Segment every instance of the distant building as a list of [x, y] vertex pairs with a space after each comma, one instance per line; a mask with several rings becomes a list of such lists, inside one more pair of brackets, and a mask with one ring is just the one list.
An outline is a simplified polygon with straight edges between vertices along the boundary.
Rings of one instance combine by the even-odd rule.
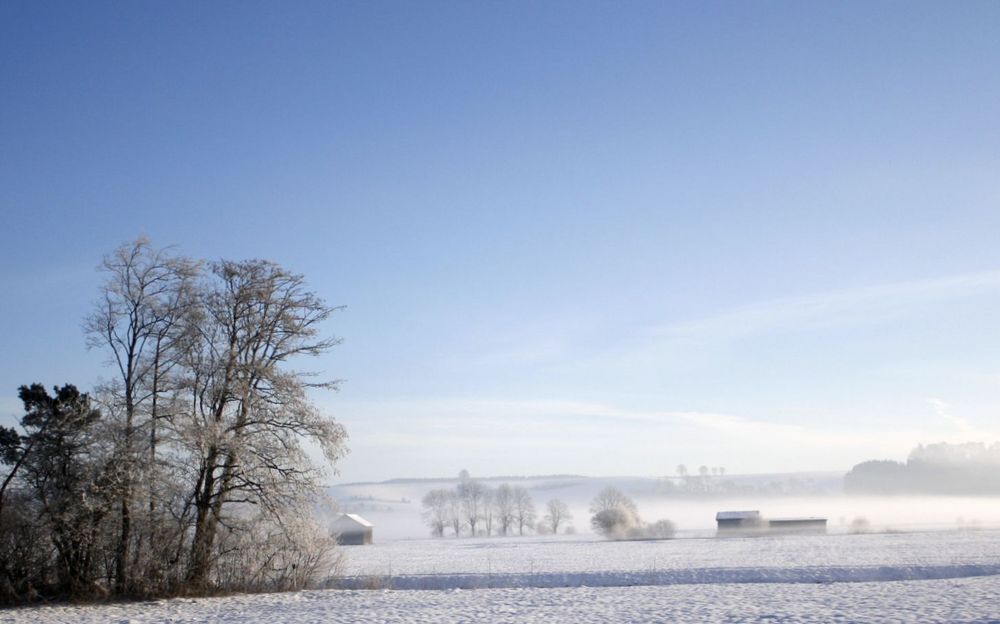
[[776, 518], [767, 520], [769, 532], [790, 533], [826, 533], [827, 527], [827, 519], [816, 517], [804, 517], [800, 518]]
[[750, 511], [720, 511], [716, 515], [718, 534], [738, 535], [759, 534], [791, 533], [802, 534], [826, 533], [828, 519], [815, 517], [782, 518], [764, 519], [758, 510]]
[[760, 512], [756, 510], [749, 510], [747, 511], [721, 511], [716, 514], [717, 527], [719, 532], [747, 532], [760, 530], [763, 526], [763, 523]]
[[336, 538], [338, 544], [345, 545], [365, 545], [373, 543], [373, 531], [374, 525], [359, 515], [355, 514], [341, 514], [331, 525], [331, 532]]

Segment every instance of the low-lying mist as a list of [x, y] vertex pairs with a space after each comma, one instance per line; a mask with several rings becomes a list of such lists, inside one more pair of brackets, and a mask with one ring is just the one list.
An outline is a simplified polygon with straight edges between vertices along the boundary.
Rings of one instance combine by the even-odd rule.
[[[676, 537], [706, 537], [715, 535], [715, 515], [718, 511], [757, 510], [766, 518], [793, 517], [826, 517], [828, 533], [916, 531], [989, 528], [1000, 527], [1000, 497], [908, 495], [882, 496], [847, 495], [835, 492], [782, 495], [745, 494], [702, 496], [675, 496], [664, 494], [657, 479], [560, 477], [556, 478], [531, 478], [514, 481], [526, 487], [534, 502], [538, 521], [544, 516], [547, 501], [558, 498], [570, 508], [572, 519], [568, 526], [580, 537], [597, 537], [591, 532], [589, 507], [594, 495], [602, 488], [612, 484], [633, 498], [643, 521], [649, 523], [668, 518], [677, 528]], [[375, 541], [428, 538], [432, 531], [422, 515], [421, 499], [429, 490], [450, 485], [439, 481], [410, 481], [333, 486], [330, 493], [338, 502], [340, 510], [359, 513], [375, 525]], [[484, 478], [486, 484], [495, 487], [501, 482]]]
[[841, 495], [837, 496], [692, 499], [639, 499], [640, 511], [644, 517], [668, 517], [678, 526], [678, 536], [697, 534], [714, 534], [716, 512], [730, 510], [759, 510], [764, 517], [823, 517], [828, 519], [828, 532], [833, 533], [863, 530], [875, 532], [884, 531], [916, 531], [961, 528], [965, 529], [1000, 526], [1000, 499], [980, 497], [909, 496], [877, 497]]

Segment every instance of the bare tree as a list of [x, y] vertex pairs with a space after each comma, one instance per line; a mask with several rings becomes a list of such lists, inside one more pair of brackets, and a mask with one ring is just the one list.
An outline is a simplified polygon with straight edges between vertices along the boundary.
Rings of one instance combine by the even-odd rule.
[[305, 439], [315, 441], [331, 464], [341, 456], [346, 435], [341, 425], [321, 415], [305, 396], [307, 388], [336, 388], [336, 382], [311, 382], [303, 374], [285, 369], [286, 362], [298, 356], [321, 355], [340, 341], [318, 337], [319, 325], [335, 311], [306, 288], [302, 277], [267, 261], [221, 262], [212, 265], [213, 281], [204, 285], [200, 303], [201, 315], [193, 321], [198, 334], [187, 352], [188, 384], [192, 405], [180, 433], [197, 466], [191, 500], [194, 516], [194, 529], [186, 578], [195, 586], [207, 583], [220, 522], [226, 522], [227, 503], [254, 505], [263, 512], [279, 519], [284, 510], [316, 486], [319, 473], [307, 458], [300, 442]]
[[535, 510], [534, 503], [526, 488], [522, 486], [514, 486], [513, 489], [515, 519], [518, 525], [519, 535], [524, 535], [525, 526], [529, 528], [533, 526], [535, 521]]
[[434, 489], [426, 493], [422, 500], [424, 518], [431, 528], [432, 535], [436, 537], [443, 537], [445, 528], [449, 523], [449, 496], [451, 493], [445, 489]]
[[622, 509], [632, 514], [633, 516], [638, 517], [637, 508], [633, 500], [626, 495], [620, 490], [612, 486], [608, 486], [600, 491], [591, 502], [590, 511], [593, 514], [612, 509]]
[[472, 479], [466, 479], [458, 485], [458, 497], [461, 501], [463, 514], [465, 523], [469, 526], [470, 532], [474, 538], [477, 534], [477, 526], [482, 516], [485, 502], [486, 493], [486, 489], [484, 485], [477, 481]]
[[494, 516], [494, 503], [495, 491], [488, 486], [484, 485], [482, 505], [482, 516], [485, 535], [489, 536], [493, 534]]
[[463, 523], [462, 502], [456, 491], [448, 491], [447, 506], [448, 519], [454, 534], [456, 538], [460, 537]]
[[[132, 589], [129, 566], [135, 485], [146, 469], [152, 469], [156, 460], [156, 421], [160, 416], [157, 403], [163, 389], [163, 378], [173, 366], [172, 345], [176, 328], [189, 295], [188, 285], [194, 276], [194, 264], [153, 248], [148, 239], [141, 237], [132, 243], [124, 245], [104, 258], [100, 268], [107, 278], [102, 288], [102, 296], [94, 312], [85, 322], [89, 346], [109, 349], [118, 375], [117, 382], [105, 389], [113, 399], [108, 406], [111, 416], [118, 416], [121, 428], [115, 478], [117, 482], [120, 530], [115, 559], [116, 590], [120, 595]], [[149, 429], [148, 463], [141, 457], [139, 432], [143, 426]], [[153, 483], [154, 479], [147, 473], [146, 482]], [[154, 504], [152, 494], [149, 501], [150, 511]]]
[[509, 535], [508, 534], [514, 522], [515, 516], [514, 498], [513, 489], [509, 484], [503, 482], [497, 489], [494, 498], [494, 506], [499, 524], [500, 531], [503, 536]]
[[562, 524], [572, 519], [572, 515], [567, 505], [559, 499], [551, 499], [546, 504], [546, 509], [547, 513], [544, 517], [544, 522], [553, 534], [558, 534], [559, 528]]

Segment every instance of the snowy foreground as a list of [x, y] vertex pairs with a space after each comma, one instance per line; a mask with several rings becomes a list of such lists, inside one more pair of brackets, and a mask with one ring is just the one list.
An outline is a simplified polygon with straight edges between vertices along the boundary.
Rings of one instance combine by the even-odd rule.
[[138, 623], [157, 622], [283, 623], [412, 622], [534, 622], [583, 624], [595, 622], [1000, 622], [1000, 580], [996, 576], [970, 579], [876, 583], [796, 584], [712, 584], [654, 587], [450, 590], [442, 591], [318, 591], [198, 600], [181, 600], [99, 607], [60, 607], [0, 612], [0, 622], [34, 623], [69, 622], [91, 623], [120, 622]]
[[843, 535], [741, 539], [683, 539], [658, 542], [604, 542], [585, 537], [402, 541], [367, 547], [345, 548], [346, 585], [377, 589], [346, 589], [192, 600], [188, 599], [87, 607], [60, 606], [0, 611], [0, 623], [103, 622], [265, 622], [269, 624], [323, 622], [677, 622], [708, 621], [733, 622], [1000, 622], [1000, 531], [951, 532], [847, 536]]

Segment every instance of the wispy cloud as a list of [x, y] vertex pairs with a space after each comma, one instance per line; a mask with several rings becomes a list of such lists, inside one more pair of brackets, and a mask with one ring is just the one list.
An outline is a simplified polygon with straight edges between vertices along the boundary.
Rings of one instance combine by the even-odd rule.
[[[781, 377], [754, 377], [756, 352], [744, 358], [728, 344], [759, 336], [871, 324], [912, 317], [968, 299], [1000, 295], [1000, 270], [986, 272], [781, 298], [743, 305], [704, 318], [641, 328], [605, 351], [581, 337], [603, 334], [599, 328], [561, 333], [551, 342], [531, 342], [525, 334], [514, 334], [497, 343], [495, 365], [514, 399], [442, 398], [330, 404], [342, 415], [361, 456], [368, 453], [415, 465], [443, 465], [448, 457], [490, 465], [537, 466], [525, 471], [576, 470], [647, 472], [663, 469], [663, 461], [725, 461], [728, 466], [753, 470], [843, 468], [866, 459], [902, 459], [920, 442], [996, 441], [1000, 430], [985, 430], [958, 414], [940, 399], [926, 399], [939, 417], [933, 420], [906, 417], [927, 392], [948, 393], [947, 379], [934, 384], [933, 376], [869, 379], [846, 365], [827, 385], [797, 377], [794, 364], [784, 366]], [[717, 375], [733, 374], [745, 386], [764, 384], [761, 394], [741, 386], [722, 396], [711, 394], [721, 382], [696, 376], [702, 367]], [[799, 356], [801, 343], [776, 344], [768, 365], [781, 367]], [[545, 396], [572, 396], [574, 387], [584, 387], [593, 401], [521, 399], [528, 392]], [[717, 411], [656, 409], [667, 405], [714, 405]], [[871, 350], [866, 366], [884, 365], [887, 355]], [[838, 405], [849, 412], [839, 419], [828, 413]], [[669, 381], [674, 370], [683, 371], [682, 382]], [[850, 388], [851, 400], [840, 400], [845, 388]], [[817, 386], [822, 394], [811, 398], [809, 392]], [[530, 338], [550, 335], [542, 330]], [[606, 394], [593, 388], [608, 387]]]
[[839, 290], [800, 296], [784, 297], [745, 305], [700, 319], [670, 323], [654, 328], [653, 335], [671, 338], [708, 338], [716, 340], [731, 340], [778, 330], [799, 329], [818, 329], [890, 320], [924, 305], [1000, 292], [1000, 270], [937, 278], [893, 283], [862, 288]]

